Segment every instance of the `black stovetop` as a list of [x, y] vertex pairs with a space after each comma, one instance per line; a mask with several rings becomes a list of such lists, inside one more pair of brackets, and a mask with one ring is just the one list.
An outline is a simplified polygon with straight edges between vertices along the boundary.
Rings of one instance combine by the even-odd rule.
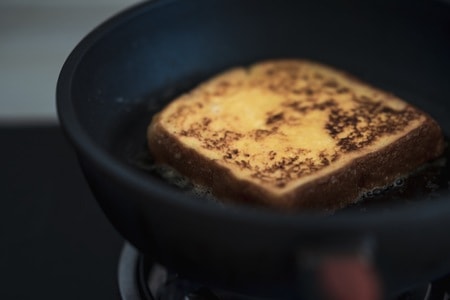
[[60, 130], [56, 125], [24, 126], [0, 126], [0, 255], [0, 299], [119, 299], [117, 284], [117, 264], [123, 240], [107, 220], [91, 194], [78, 165], [75, 154]]

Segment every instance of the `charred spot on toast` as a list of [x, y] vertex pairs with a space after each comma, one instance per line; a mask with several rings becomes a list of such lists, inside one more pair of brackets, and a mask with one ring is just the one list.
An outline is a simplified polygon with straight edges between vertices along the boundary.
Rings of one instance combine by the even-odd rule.
[[358, 104], [353, 108], [349, 110], [345, 110], [338, 107], [331, 108], [325, 128], [330, 135], [337, 143], [339, 150], [345, 152], [357, 150], [371, 144], [377, 139], [379, 139], [386, 135], [394, 134], [401, 131], [414, 120], [417, 120], [421, 115], [410, 107], [407, 107], [402, 110], [396, 110], [384, 105], [380, 102], [375, 101], [363, 97], [364, 101], [362, 101], [358, 98], [354, 98], [354, 102]]

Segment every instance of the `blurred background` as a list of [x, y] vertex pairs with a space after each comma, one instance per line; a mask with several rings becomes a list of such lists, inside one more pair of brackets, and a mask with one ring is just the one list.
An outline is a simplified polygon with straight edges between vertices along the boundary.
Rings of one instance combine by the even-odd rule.
[[42, 121], [56, 122], [55, 95], [55, 90], [58, 74], [66, 57], [75, 46], [87, 33], [104, 20], [121, 10], [138, 2], [137, 0], [0, 0], [0, 122], [14, 123], [19, 122]]
[[0, 299], [119, 299], [117, 287], [117, 265], [123, 240], [108, 221], [90, 192], [79, 167], [76, 155], [58, 126], [55, 101], [55, 92], [58, 75], [66, 58], [79, 41], [100, 23], [139, 1], [135, 0], [0, 0], [0, 253]]

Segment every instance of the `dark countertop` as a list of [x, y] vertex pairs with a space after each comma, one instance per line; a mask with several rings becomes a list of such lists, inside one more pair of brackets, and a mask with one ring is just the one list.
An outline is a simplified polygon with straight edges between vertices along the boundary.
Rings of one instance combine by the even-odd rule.
[[56, 125], [24, 126], [0, 126], [0, 150], [1, 170], [0, 193], [1, 197], [0, 222], [0, 236], [1, 240], [0, 253], [0, 299], [119, 299], [116, 280], [118, 260], [123, 240], [108, 221], [92, 196], [80, 170], [74, 152], [60, 130]]

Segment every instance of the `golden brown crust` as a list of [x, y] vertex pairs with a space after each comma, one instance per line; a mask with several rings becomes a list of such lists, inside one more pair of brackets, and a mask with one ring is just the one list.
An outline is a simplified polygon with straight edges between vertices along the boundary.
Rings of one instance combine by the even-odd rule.
[[[337, 74], [344, 77], [359, 88], [366, 89], [381, 99], [394, 99], [386, 106], [380, 107], [360, 105], [371, 109], [388, 110], [386, 114], [379, 113], [381, 120], [386, 123], [392, 115], [401, 117], [388, 127], [374, 117], [369, 116], [374, 124], [381, 124], [368, 129], [382, 130], [383, 134], [391, 136], [398, 134], [395, 139], [375, 148], [360, 156], [354, 154], [371, 147], [373, 138], [373, 132], [364, 131], [352, 139], [342, 134], [342, 122], [353, 120], [368, 111], [352, 108], [358, 114], [349, 117], [346, 112], [339, 113], [336, 105], [326, 101], [316, 102], [314, 110], [334, 112], [335, 118], [329, 117], [325, 132], [335, 141], [339, 151], [341, 166], [326, 172], [328, 165], [333, 164], [332, 157], [317, 158], [327, 163], [316, 170], [319, 175], [301, 183], [284, 186], [274, 181], [279, 187], [271, 186], [271, 181], [257, 183], [250, 177], [236, 177], [236, 169], [225, 166], [221, 160], [230, 161], [240, 151], [232, 152], [228, 149], [223, 158], [216, 159], [203, 153], [194, 147], [188, 147], [180, 137], [180, 131], [176, 132], [167, 129], [167, 114], [162, 121], [161, 113], [155, 116], [148, 130], [148, 143], [151, 152], [156, 161], [165, 163], [173, 167], [196, 182], [212, 188], [213, 192], [224, 200], [263, 205], [283, 209], [293, 209], [316, 208], [332, 210], [343, 207], [356, 200], [361, 193], [370, 189], [391, 183], [395, 178], [405, 175], [425, 162], [437, 157], [443, 152], [444, 144], [439, 126], [427, 115], [387, 93], [371, 87], [341, 72]], [[229, 86], [214, 86], [215, 80], [205, 83], [182, 99], [203, 98], [205, 90], [209, 93], [218, 93], [218, 98], [240, 89], [239, 82], [247, 75], [245, 69], [235, 69], [221, 76], [226, 76]], [[309, 65], [313, 62], [294, 60], [264, 62], [251, 67], [254, 72], [264, 70], [265, 64], [282, 68], [290, 68], [292, 64]], [[269, 133], [273, 124], [282, 121], [278, 114], [268, 114], [263, 130]], [[302, 113], [311, 108], [294, 104], [294, 113]], [[277, 178], [292, 178], [288, 172], [282, 172], [276, 168]], [[267, 81], [270, 89], [293, 89], [285, 84], [270, 87], [271, 82]], [[206, 127], [196, 129], [193, 133], [200, 134]], [[343, 85], [340, 81], [338, 86], [332, 87], [334, 92]], [[350, 157], [348, 161], [342, 160], [345, 155]], [[395, 130], [391, 126], [404, 126]], [[290, 112], [285, 110], [283, 118]], [[252, 136], [257, 143], [258, 136]], [[355, 124], [349, 126], [356, 130]]]

